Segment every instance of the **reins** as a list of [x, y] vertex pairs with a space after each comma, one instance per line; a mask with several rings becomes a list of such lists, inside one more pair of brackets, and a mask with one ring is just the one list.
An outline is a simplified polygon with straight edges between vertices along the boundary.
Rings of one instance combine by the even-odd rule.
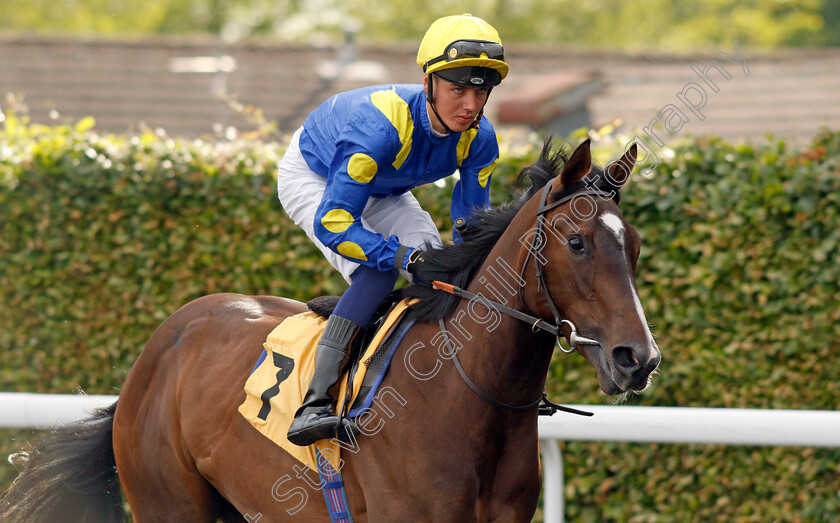
[[[610, 196], [606, 192], [591, 188], [580, 191], [586, 185], [581, 181], [563, 189], [554, 203], [546, 204], [551, 190], [551, 183], [547, 183], [541, 192], [539, 206], [536, 212], [537, 224], [533, 238], [519, 276], [522, 282], [527, 265], [533, 255], [536, 271], [538, 291], [542, 291], [556, 323], [552, 324], [543, 319], [512, 308], [448, 283], [437, 281], [432, 282], [433, 288], [447, 292], [457, 297], [474, 301], [524, 322], [532, 326], [532, 331], [543, 330], [558, 338], [558, 344], [563, 352], [568, 353], [575, 352], [577, 345], [600, 344], [595, 340], [578, 335], [575, 325], [570, 321], [562, 318], [558, 308], [551, 295], [545, 280], [545, 266], [535, 254], [538, 241], [544, 239], [545, 213], [579, 196], [594, 195], [601, 197]], [[496, 400], [482, 391], [466, 374], [457, 356], [457, 352], [450, 342], [443, 320], [439, 319], [439, 325], [447, 345], [452, 351], [452, 358], [459, 374], [472, 391], [488, 403], [496, 407], [519, 412], [526, 411], [539, 406], [539, 415], [552, 415], [558, 410], [592, 417], [592, 413], [556, 404], [549, 400], [545, 391], [540, 398], [526, 405], [512, 405]], [[570, 349], [566, 349], [559, 343], [561, 335], [569, 341]], [[521, 286], [519, 292], [520, 301], [525, 304]], [[568, 334], [564, 334], [562, 329], [565, 324], [568, 328]]]
[[517, 412], [524, 412], [538, 406], [538, 415], [545, 415], [550, 416], [558, 411], [562, 411], [592, 417], [593, 413], [580, 410], [554, 403], [547, 398], [547, 394], [544, 390], [540, 398], [526, 405], [511, 405], [495, 399], [484, 392], [467, 376], [463, 368], [457, 355], [457, 350], [451, 343], [443, 321], [441, 318], [439, 324], [442, 333], [447, 346], [451, 351], [453, 361], [460, 376], [472, 391], [489, 404], [500, 408]]

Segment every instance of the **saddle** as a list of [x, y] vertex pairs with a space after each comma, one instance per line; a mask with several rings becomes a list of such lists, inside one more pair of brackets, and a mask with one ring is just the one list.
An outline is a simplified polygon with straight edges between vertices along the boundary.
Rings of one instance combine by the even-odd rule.
[[[288, 442], [286, 435], [295, 413], [301, 402], [314, 372], [316, 349], [328, 317], [338, 301], [337, 297], [328, 296], [314, 299], [308, 303], [310, 310], [287, 318], [269, 334], [264, 345], [264, 351], [245, 384], [246, 399], [239, 408], [239, 412], [258, 430], [301, 462], [317, 471], [317, 454], [339, 470], [340, 441], [322, 440], [308, 447], [300, 447]], [[354, 418], [364, 413], [371, 405], [398, 345], [404, 335], [413, 323], [410, 314], [406, 314], [410, 302], [391, 300], [381, 306], [358, 347], [352, 347], [357, 355], [350, 371], [342, 380], [337, 410], [344, 416]]]
[[[410, 313], [400, 307], [402, 300], [397, 293], [392, 293], [377, 309], [365, 333], [350, 350], [353, 358], [348, 374], [351, 384], [358, 373], [361, 383], [359, 392], [352, 403], [346, 402], [349, 398], [345, 398], [345, 404], [350, 406], [344, 410], [344, 416], [357, 417], [364, 409], [369, 407], [381, 381], [383, 379], [397, 346], [401, 340], [407, 325], [413, 325], [414, 321]], [[341, 296], [321, 296], [311, 300], [306, 304], [309, 310], [328, 320]], [[403, 316], [381, 337], [382, 341], [373, 350], [369, 350], [372, 342], [379, 334], [379, 330], [398, 306]], [[360, 365], [364, 367], [364, 371], [359, 374]]]

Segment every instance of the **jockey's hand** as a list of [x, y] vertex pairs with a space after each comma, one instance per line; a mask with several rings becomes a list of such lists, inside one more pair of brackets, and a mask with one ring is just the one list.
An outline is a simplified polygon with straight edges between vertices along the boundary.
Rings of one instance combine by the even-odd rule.
[[420, 267], [420, 266], [424, 261], [424, 257], [425, 253], [419, 249], [413, 249], [408, 253], [406, 261], [405, 270], [411, 274], [415, 274]]

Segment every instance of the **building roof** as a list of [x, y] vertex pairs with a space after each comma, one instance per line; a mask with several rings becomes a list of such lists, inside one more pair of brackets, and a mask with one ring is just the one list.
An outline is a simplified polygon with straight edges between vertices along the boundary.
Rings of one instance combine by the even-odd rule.
[[[111, 132], [132, 132], [140, 123], [165, 129], [170, 135], [191, 137], [217, 134], [230, 126], [250, 130], [241, 107], [249, 106], [261, 109], [268, 120], [277, 122], [281, 131], [292, 132], [312, 109], [332, 94], [353, 88], [376, 84], [421, 82], [422, 74], [414, 62], [415, 47], [408, 45], [321, 48], [287, 44], [243, 43], [230, 44], [217, 40], [152, 38], [132, 41], [31, 36], [0, 36], [0, 93], [23, 94], [32, 121], [47, 122], [51, 119], [95, 117], [98, 129]], [[593, 126], [620, 122], [624, 133], [643, 132], [644, 127], [664, 141], [676, 136], [718, 134], [730, 139], [759, 139], [768, 133], [802, 142], [814, 136], [822, 125], [840, 129], [840, 50], [793, 52], [756, 56], [742, 49], [744, 60], [737, 64], [721, 54], [738, 57], [733, 47], [690, 56], [640, 55], [557, 50], [516, 44], [505, 46], [512, 74], [493, 92], [486, 112], [497, 125], [546, 126], [546, 118], [561, 117], [570, 100], [582, 98]], [[707, 69], [708, 80], [702, 79], [692, 68]]]

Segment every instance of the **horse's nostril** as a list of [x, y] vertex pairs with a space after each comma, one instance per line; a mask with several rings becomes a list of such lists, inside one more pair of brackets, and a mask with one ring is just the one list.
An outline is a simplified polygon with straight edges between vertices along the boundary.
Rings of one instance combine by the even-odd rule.
[[613, 349], [613, 357], [616, 364], [622, 371], [629, 371], [631, 373], [641, 367], [641, 364], [633, 349], [627, 346], [618, 346]]

